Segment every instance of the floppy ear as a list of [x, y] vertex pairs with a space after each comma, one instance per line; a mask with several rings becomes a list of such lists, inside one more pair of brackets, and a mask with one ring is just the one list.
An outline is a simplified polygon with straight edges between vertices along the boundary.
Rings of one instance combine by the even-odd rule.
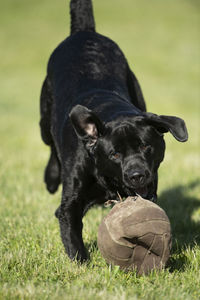
[[69, 115], [73, 126], [78, 137], [84, 141], [87, 145], [88, 146], [93, 146], [96, 142], [98, 138], [102, 133], [103, 135], [104, 127], [104, 126], [100, 119], [97, 117], [95, 113], [85, 107], [81, 105], [76, 105], [71, 111]]
[[155, 127], [160, 133], [164, 133], [169, 131], [178, 141], [183, 142], [187, 141], [188, 137], [188, 134], [186, 126], [184, 120], [183, 120], [180, 118], [173, 116], [169, 116], [161, 115], [159, 116], [155, 114], [149, 113], [145, 113], [145, 119], [148, 123], [149, 124]]

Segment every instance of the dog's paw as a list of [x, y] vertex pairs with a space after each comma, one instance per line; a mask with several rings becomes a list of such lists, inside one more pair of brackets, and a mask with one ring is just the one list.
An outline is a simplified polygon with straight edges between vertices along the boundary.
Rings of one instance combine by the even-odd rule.
[[48, 165], [45, 171], [44, 182], [45, 180], [47, 190], [52, 194], [56, 192], [59, 186], [60, 182], [60, 174], [58, 168], [50, 168]]
[[58, 189], [59, 183], [61, 182], [53, 182], [51, 183], [46, 183], [46, 187], [49, 192], [49, 193], [54, 194]]
[[87, 262], [89, 258], [88, 254], [87, 253], [86, 249], [82, 249], [77, 251], [76, 252], [74, 248], [74, 251], [69, 251], [71, 253], [68, 253], [68, 250], [67, 252], [66, 250], [67, 254], [68, 254], [70, 259], [77, 262], [82, 264], [83, 263]]

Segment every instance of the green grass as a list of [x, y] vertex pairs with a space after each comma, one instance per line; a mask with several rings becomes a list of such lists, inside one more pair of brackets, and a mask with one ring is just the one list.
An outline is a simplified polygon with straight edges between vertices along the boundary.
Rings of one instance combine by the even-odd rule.
[[116, 267], [110, 268], [102, 258], [96, 245], [98, 224], [108, 211], [100, 207], [91, 209], [84, 219], [84, 239], [91, 258], [90, 263], [81, 266], [68, 260], [63, 248], [59, 234], [59, 228], [54, 213], [59, 204], [61, 189], [53, 197], [46, 192], [43, 182], [43, 172], [49, 153], [48, 148], [41, 142], [38, 124], [39, 116], [39, 97], [42, 80], [44, 79], [48, 57], [54, 48], [69, 33], [68, 1], [38, 0], [33, 1], [17, 0], [1, 0], [0, 21], [0, 47], [1, 51], [0, 74], [0, 193], [0, 299], [115, 299], [200, 299], [200, 147], [200, 100], [199, 77], [200, 73], [199, 2], [194, 0], [150, 0], [108, 0], [94, 0], [97, 28], [100, 32], [114, 39], [125, 53], [132, 68], [139, 79], [148, 105], [148, 110], [154, 113], [176, 115], [185, 119], [189, 133], [189, 142], [182, 144], [177, 142], [167, 133], [166, 138], [167, 148], [165, 160], [160, 169], [159, 196], [159, 203], [166, 211], [171, 221], [173, 234], [173, 247], [168, 269], [138, 278], [134, 273], [124, 273]]

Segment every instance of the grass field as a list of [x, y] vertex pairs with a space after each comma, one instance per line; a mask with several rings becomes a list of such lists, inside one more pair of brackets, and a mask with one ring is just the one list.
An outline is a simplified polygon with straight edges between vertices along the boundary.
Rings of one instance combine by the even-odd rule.
[[160, 114], [176, 115], [185, 119], [189, 133], [189, 141], [183, 144], [176, 142], [170, 134], [166, 135], [167, 150], [165, 160], [160, 169], [159, 176], [159, 205], [165, 209], [171, 221], [173, 234], [173, 247], [168, 269], [138, 278], [134, 273], [125, 273], [114, 267], [107, 266], [100, 254], [96, 245], [98, 225], [108, 210], [99, 207], [91, 209], [84, 219], [84, 239], [91, 256], [90, 263], [81, 266], [68, 260], [63, 248], [59, 234], [59, 228], [54, 212], [59, 205], [61, 190], [54, 196], [48, 194], [43, 183], [43, 172], [50, 150], [41, 142], [38, 124], [39, 118], [39, 97], [42, 80], [44, 79], [48, 57], [54, 48], [69, 33], [68, 1], [39, 0], [29, 1], [0, 0], [0, 49], [1, 53], [0, 70], [0, 246], [0, 299], [67, 299], [71, 300], [128, 299], [165, 299], [169, 300], [182, 299], [200, 299], [200, 90], [199, 86], [200, 66], [200, 40], [199, 36], [200, 22], [200, 6], [197, 0], [148, 0], [94, 0], [97, 27], [98, 31], [114, 39], [125, 53], [132, 68], [138, 77], [143, 89], [149, 111]]

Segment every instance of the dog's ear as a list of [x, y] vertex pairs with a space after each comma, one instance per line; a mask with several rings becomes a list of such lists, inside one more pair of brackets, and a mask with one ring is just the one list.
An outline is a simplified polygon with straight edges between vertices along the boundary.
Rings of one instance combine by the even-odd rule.
[[149, 124], [155, 127], [160, 133], [164, 133], [169, 131], [178, 141], [183, 142], [187, 141], [188, 137], [188, 134], [186, 126], [184, 120], [183, 120], [180, 118], [173, 116], [158, 115], [150, 113], [145, 113], [145, 121]]
[[103, 134], [104, 128], [104, 126], [102, 122], [97, 116], [95, 113], [85, 107], [81, 105], [76, 105], [71, 111], [69, 115], [73, 126], [78, 137], [82, 139], [87, 145], [88, 146], [93, 146], [96, 142], [99, 136]]

